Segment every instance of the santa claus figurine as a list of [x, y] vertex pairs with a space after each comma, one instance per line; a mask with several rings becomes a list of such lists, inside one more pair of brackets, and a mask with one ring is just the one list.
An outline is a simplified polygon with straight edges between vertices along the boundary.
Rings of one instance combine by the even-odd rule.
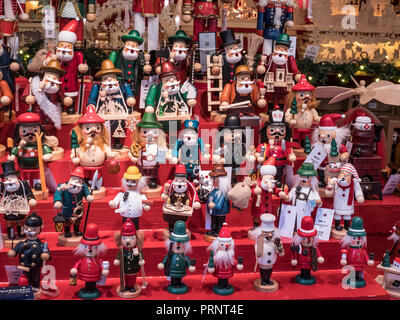
[[235, 247], [233, 238], [226, 222], [225, 222], [219, 233], [218, 238], [216, 238], [208, 248], [210, 255], [207, 267], [208, 272], [214, 275], [218, 279], [218, 283], [213, 288], [213, 292], [218, 295], [230, 295], [234, 293], [234, 289], [232, 285], [229, 284], [229, 280], [234, 274], [235, 266], [239, 271], [243, 269], [243, 258], [239, 257], [235, 260]]
[[335, 114], [326, 114], [321, 117], [319, 125], [317, 129], [313, 131], [312, 138], [312, 146], [318, 145], [325, 150], [326, 155], [319, 166], [318, 171], [319, 187], [325, 187], [325, 168], [328, 163], [328, 155], [330, 154], [332, 141], [334, 138], [338, 147], [339, 155], [339, 160], [346, 163], [349, 157], [349, 153], [346, 147], [343, 143], [344, 138], [349, 137], [351, 135], [349, 127], [347, 126], [338, 127], [336, 122], [340, 119], [344, 118], [344, 115], [333, 113]]
[[96, 282], [100, 280], [102, 276], [107, 277], [109, 273], [109, 261], [104, 261], [99, 257], [106, 253], [107, 249], [99, 235], [98, 230], [98, 226], [93, 223], [88, 224], [81, 240], [81, 244], [73, 251], [75, 255], [77, 255], [81, 257], [70, 270], [71, 279], [71, 283], [75, 283], [76, 277], [80, 280], [85, 282], [85, 287], [78, 291], [78, 296], [82, 299], [89, 300], [98, 298], [101, 295], [96, 286]]
[[293, 19], [293, 0], [271, 0], [270, 2], [267, 0], [259, 0], [257, 3], [258, 10], [257, 23], [257, 35], [264, 37], [263, 49], [262, 54], [270, 55], [272, 52], [274, 41], [278, 40], [279, 36], [281, 35], [285, 27], [285, 26], [292, 27], [294, 26]]
[[[325, 192], [327, 196], [334, 197], [334, 201], [333, 208], [335, 212], [334, 218], [335, 222], [335, 226], [332, 232], [332, 237], [339, 239], [343, 238], [345, 232], [349, 229], [351, 217], [354, 213], [354, 197], [358, 203], [363, 203], [364, 201], [363, 191], [360, 185], [360, 180], [357, 172], [353, 165], [348, 163], [341, 167], [339, 177], [330, 179], [328, 186], [326, 188]], [[340, 224], [342, 218], [344, 221], [344, 229]]]
[[[73, 50], [77, 40], [77, 32], [79, 24], [78, 20], [73, 19], [69, 21], [61, 30], [58, 35], [58, 43], [56, 49], [56, 56], [61, 62], [61, 67], [65, 72], [60, 79], [62, 88], [65, 95], [71, 98], [73, 102], [69, 105], [66, 111], [67, 114], [74, 114], [76, 109], [75, 105], [78, 95], [79, 88], [78, 79], [79, 75], [87, 73], [88, 69], [87, 65], [83, 60], [83, 56], [82, 52]], [[66, 6], [70, 3], [68, 0]]]
[[277, 259], [277, 255], [283, 257], [285, 253], [279, 234], [279, 230], [274, 225], [276, 219], [274, 215], [267, 213], [261, 215], [261, 226], [254, 231], [256, 231], [252, 239], [256, 241], [255, 244], [256, 260], [259, 266], [260, 272], [260, 277], [254, 281], [254, 288], [259, 291], [266, 292], [273, 292], [279, 289], [278, 281], [271, 279], [272, 271]]
[[240, 44], [240, 40], [235, 38], [233, 30], [228, 29], [220, 33], [223, 43], [224, 53], [222, 54], [223, 58], [223, 65], [222, 69], [223, 79], [223, 85], [229, 83], [233, 83], [235, 79], [235, 71], [237, 67], [241, 65], [246, 65], [243, 56], [243, 52], [242, 54], [243, 49]]
[[363, 219], [360, 217], [354, 217], [351, 222], [351, 226], [347, 231], [347, 235], [343, 238], [340, 263], [343, 266], [348, 265], [355, 269], [351, 271], [347, 281], [348, 285], [354, 288], [361, 288], [366, 286], [366, 283], [363, 274], [364, 265], [374, 266], [373, 253], [368, 254], [366, 250], [367, 240], [367, 234], [363, 225]]
[[[239, 113], [240, 116], [244, 115], [253, 116], [254, 114], [254, 107], [264, 108], [266, 105], [265, 99], [261, 99], [259, 89], [252, 78], [253, 71], [252, 73], [247, 65], [241, 65], [236, 68], [235, 73], [236, 81], [230, 83], [226, 83], [220, 98], [220, 110], [225, 111], [229, 114], [233, 112]], [[235, 103], [235, 107], [231, 107], [229, 106]]]
[[315, 277], [311, 274], [311, 270], [315, 272], [317, 269], [317, 263], [320, 264], [324, 263], [324, 259], [321, 254], [318, 248], [318, 240], [317, 231], [314, 226], [314, 220], [310, 216], [306, 216], [302, 219], [300, 228], [298, 228], [297, 233], [294, 238], [291, 248], [293, 255], [291, 262], [292, 266], [298, 265], [302, 272], [296, 276], [296, 282], [303, 285], [311, 285], [316, 283]]

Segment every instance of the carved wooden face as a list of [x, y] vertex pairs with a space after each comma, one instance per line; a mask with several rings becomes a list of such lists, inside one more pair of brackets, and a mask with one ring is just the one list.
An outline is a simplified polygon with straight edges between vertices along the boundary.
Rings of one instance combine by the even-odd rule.
[[44, 85], [43, 91], [48, 94], [53, 94], [58, 92], [60, 87], [61, 83], [59, 80], [59, 75], [55, 73], [51, 72], [46, 72], [45, 71], [44, 76], [42, 81]]
[[72, 60], [74, 55], [73, 44], [69, 42], [61, 41], [60, 41], [57, 46], [56, 49], [56, 54], [58, 59], [63, 62], [67, 62]]
[[180, 89], [180, 83], [176, 75], [171, 75], [162, 78], [163, 88], [163, 90], [166, 90], [168, 94], [168, 95], [172, 95], [178, 93]]
[[296, 99], [298, 103], [308, 103], [312, 98], [312, 91], [296, 91]]
[[134, 248], [136, 246], [137, 240], [136, 236], [134, 235], [126, 236], [128, 235], [124, 235], [122, 236], [121, 237], [121, 244], [126, 248]]
[[141, 141], [143, 141], [147, 143], [148, 144], [156, 144], [158, 141], [159, 132], [157, 128], [141, 128], [140, 131], [140, 135]]
[[41, 134], [40, 125], [38, 124], [31, 125], [27, 124], [22, 124], [19, 128], [19, 137], [29, 143], [35, 143], [37, 140], [35, 133]]
[[279, 142], [283, 140], [286, 136], [286, 126], [282, 125], [269, 125], [267, 128], [267, 136], [269, 140], [273, 139], [275, 141]]
[[336, 137], [336, 131], [334, 130], [320, 130], [319, 128], [318, 133], [318, 137], [319, 141], [323, 143], [324, 144], [328, 144], [330, 145], [332, 141], [332, 139], [335, 139]]
[[126, 41], [123, 48], [122, 53], [123, 58], [129, 61], [132, 61], [137, 60], [140, 50], [138, 43], [134, 41]]
[[314, 241], [314, 237], [302, 237], [301, 240], [301, 245], [304, 247], [311, 247]]
[[100, 136], [102, 127], [101, 123], [90, 123], [88, 124], [83, 124], [82, 127], [82, 133], [85, 137], [94, 139]]
[[343, 170], [341, 170], [339, 175], [337, 179], [338, 179], [338, 184], [343, 187], [346, 186], [350, 185], [352, 179], [352, 175], [348, 172]]

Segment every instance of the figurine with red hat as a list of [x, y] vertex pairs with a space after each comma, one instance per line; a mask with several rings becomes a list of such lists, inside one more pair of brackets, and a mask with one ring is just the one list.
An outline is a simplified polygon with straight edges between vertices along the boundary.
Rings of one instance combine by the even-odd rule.
[[293, 144], [286, 141], [291, 138], [291, 131], [288, 124], [284, 120], [284, 113], [277, 104], [273, 110], [269, 112], [269, 119], [259, 131], [261, 137], [260, 140], [260, 144], [257, 146], [255, 155], [256, 155], [258, 163], [262, 163], [267, 159], [272, 156], [276, 158], [275, 166], [277, 171], [275, 176], [277, 181], [276, 184], [278, 188], [282, 187], [284, 169], [288, 164], [292, 164], [296, 161], [296, 157], [293, 151]]
[[[53, 198], [53, 206], [57, 211], [57, 216], [52, 220], [59, 222], [63, 221], [64, 233], [58, 237], [59, 244], [65, 246], [71, 245], [73, 246], [78, 244], [82, 235], [80, 228], [81, 219], [84, 213], [83, 198], [85, 198], [87, 202], [92, 202], [95, 198], [90, 194], [88, 186], [84, 182], [84, 171], [82, 167], [78, 166], [71, 172], [69, 181], [59, 184]], [[74, 234], [71, 233], [71, 226], [73, 226]]]
[[233, 277], [235, 268], [236, 267], [239, 271], [243, 269], [243, 258], [239, 257], [236, 261], [235, 254], [235, 244], [227, 223], [225, 221], [217, 237], [208, 248], [210, 254], [207, 266], [207, 271], [212, 274], [218, 279], [218, 283], [213, 287], [213, 291], [215, 294], [224, 296], [233, 294], [234, 290], [233, 286], [229, 284], [229, 279]]
[[[120, 267], [120, 284], [117, 288], [116, 291], [119, 296], [125, 298], [135, 298], [141, 294], [142, 288], [136, 284], [138, 271], [144, 266], [145, 262], [143, 256], [141, 239], [137, 235], [135, 226], [129, 218], [123, 224], [121, 230], [120, 235], [116, 240], [119, 248], [117, 256], [113, 264]], [[143, 290], [146, 286], [145, 278], [143, 279]]]
[[335, 113], [332, 114], [326, 114], [321, 117], [319, 125], [317, 129], [313, 131], [312, 138], [312, 146], [318, 145], [325, 150], [326, 154], [325, 158], [320, 165], [318, 169], [319, 187], [326, 187], [325, 178], [325, 168], [328, 163], [328, 155], [330, 154], [332, 141], [334, 138], [338, 147], [339, 155], [339, 160], [344, 163], [348, 160], [349, 156], [349, 152], [344, 144], [344, 139], [351, 136], [349, 126], [346, 125], [339, 127], [337, 122], [346, 116]]
[[[363, 193], [360, 183], [361, 181], [355, 168], [352, 164], [348, 163], [340, 167], [340, 173], [338, 177], [330, 179], [325, 191], [326, 195], [330, 197], [334, 196], [334, 201], [333, 208], [335, 212], [334, 216], [335, 224], [334, 229], [332, 229], [332, 237], [338, 239], [342, 239], [349, 228], [351, 218], [354, 213], [354, 197], [358, 203], [363, 203], [365, 199]], [[340, 225], [342, 218], [344, 221], [344, 228]]]
[[171, 62], [167, 61], [162, 64], [161, 69], [161, 82], [157, 85], [152, 85], [150, 88], [146, 98], [146, 106], [152, 106], [155, 110], [158, 121], [165, 119], [166, 120], [188, 119], [192, 113], [192, 108], [196, 105], [197, 89], [188, 80], [183, 84], [180, 83], [177, 76], [177, 71]]
[[107, 250], [98, 232], [98, 228], [97, 224], [92, 223], [88, 224], [78, 247], [74, 249], [73, 253], [81, 258], [79, 259], [70, 270], [71, 279], [69, 283], [75, 284], [76, 276], [80, 280], [85, 282], [85, 287], [79, 290], [78, 295], [81, 299], [89, 300], [98, 298], [101, 295], [96, 286], [96, 282], [100, 280], [102, 276], [107, 277], [109, 273], [109, 262], [101, 260], [100, 256], [104, 255]]
[[[91, 180], [96, 170], [101, 175], [104, 163], [107, 157], [113, 159], [115, 155], [111, 150], [108, 139], [108, 133], [104, 124], [105, 120], [98, 116], [93, 106], [88, 106], [86, 112], [78, 121], [78, 125], [74, 128], [79, 142], [79, 147], [75, 152], [71, 153], [71, 158], [74, 165], [81, 165], [84, 170], [85, 181]], [[97, 190], [101, 189], [101, 183], [102, 179], [98, 180], [99, 184], [95, 186]]]
[[311, 271], [317, 271], [317, 264], [321, 264], [324, 263], [324, 259], [321, 254], [318, 247], [318, 240], [317, 231], [314, 225], [314, 220], [309, 215], [302, 218], [300, 227], [298, 229], [293, 241], [291, 248], [293, 255], [291, 263], [293, 267], [299, 265], [301, 273], [296, 276], [296, 282], [303, 285], [311, 285], [316, 283], [315, 277], [311, 273]]
[[311, 135], [312, 126], [319, 122], [321, 118], [318, 114], [316, 110], [319, 104], [314, 93], [315, 89], [307, 80], [305, 75], [302, 74], [299, 82], [292, 87], [286, 101], [285, 121], [294, 129], [293, 139], [301, 144], [305, 141], [306, 137]]
[[260, 178], [258, 179], [256, 187], [253, 189], [253, 193], [252, 208], [251, 212], [253, 217], [253, 227], [255, 228], [260, 225], [260, 216], [265, 213], [275, 213], [273, 206], [272, 196], [274, 195], [282, 199], [287, 199], [287, 194], [276, 186], [275, 180], [275, 176], [277, 172], [275, 165], [276, 161], [276, 157], [270, 156], [264, 163], [260, 168]]
[[164, 185], [164, 189], [161, 198], [166, 201], [163, 206], [163, 213], [164, 221], [168, 223], [169, 227], [169, 232], [172, 232], [175, 222], [179, 220], [186, 222], [188, 218], [192, 215], [193, 209], [197, 210], [201, 208], [200, 200], [199, 200], [196, 189], [192, 183], [187, 180], [187, 175], [185, 165], [180, 164], [175, 167], [175, 176], [173, 180], [168, 180]]
[[[14, 146], [11, 150], [10, 154], [7, 159], [13, 161], [17, 160], [21, 173], [22, 180], [29, 181], [31, 186], [36, 190], [41, 190], [41, 183], [39, 171], [39, 165], [38, 142], [35, 133], [40, 135], [43, 131], [41, 124], [41, 119], [39, 115], [31, 112], [27, 112], [18, 116], [14, 134]], [[51, 161], [53, 156], [51, 147], [46, 144], [46, 139], [45, 135], [42, 135], [41, 139], [43, 155], [42, 159], [45, 163]], [[45, 178], [51, 178], [47, 174]], [[51, 186], [48, 182], [47, 186]]]

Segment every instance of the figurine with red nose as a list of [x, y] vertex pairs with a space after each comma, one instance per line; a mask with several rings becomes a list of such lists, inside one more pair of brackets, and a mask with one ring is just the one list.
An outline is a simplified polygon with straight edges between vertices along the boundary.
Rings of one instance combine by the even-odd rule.
[[348, 265], [354, 268], [355, 276], [350, 270], [350, 276], [347, 281], [348, 285], [354, 288], [361, 288], [366, 286], [366, 283], [363, 274], [364, 265], [373, 266], [374, 264], [373, 258], [374, 254], [372, 253], [368, 254], [366, 250], [367, 240], [367, 235], [363, 225], [363, 219], [360, 217], [354, 217], [351, 222], [350, 228], [347, 231], [347, 235], [343, 238], [342, 243], [341, 257], [340, 264], [343, 266]]
[[208, 248], [210, 252], [209, 261], [208, 259], [207, 268], [208, 272], [214, 275], [218, 279], [218, 283], [213, 288], [213, 292], [218, 295], [226, 296], [234, 294], [234, 289], [232, 285], [229, 284], [229, 279], [233, 277], [235, 266], [239, 271], [243, 269], [243, 258], [239, 257], [236, 261], [235, 254], [235, 245], [229, 228], [226, 222], [225, 222], [222, 227], [217, 238], [212, 243]]
[[71, 283], [75, 283], [76, 277], [80, 280], [85, 282], [85, 287], [79, 290], [78, 295], [81, 299], [89, 300], [99, 298], [100, 293], [96, 286], [96, 282], [100, 280], [102, 277], [107, 277], [109, 273], [109, 261], [104, 261], [99, 257], [106, 252], [107, 248], [103, 243], [98, 233], [98, 226], [93, 223], [88, 224], [81, 240], [81, 244], [73, 251], [75, 255], [80, 256], [80, 258], [70, 270], [71, 279]]
[[317, 269], [317, 264], [321, 264], [324, 263], [324, 259], [321, 254], [318, 248], [318, 240], [317, 231], [314, 226], [314, 220], [310, 216], [306, 216], [302, 219], [300, 228], [298, 228], [297, 233], [294, 238], [291, 248], [293, 255], [291, 263], [294, 268], [297, 264], [300, 267], [301, 273], [296, 276], [296, 282], [303, 285], [312, 285], [316, 283], [315, 277], [311, 274], [311, 270], [315, 272]]
[[[334, 201], [333, 208], [335, 212], [334, 218], [335, 222], [335, 226], [332, 230], [332, 237], [338, 239], [342, 239], [349, 228], [351, 217], [354, 213], [354, 197], [358, 203], [363, 203], [365, 199], [360, 184], [360, 180], [357, 172], [353, 165], [348, 163], [341, 167], [339, 177], [330, 179], [329, 183], [325, 191], [326, 195], [330, 197], [334, 196]], [[344, 228], [340, 224], [342, 218], [344, 221]]]
[[182, 30], [178, 30], [175, 35], [169, 37], [168, 41], [172, 43], [172, 48], [170, 51], [170, 61], [174, 64], [177, 71], [177, 76], [178, 80], [182, 85], [187, 79], [187, 74], [189, 69], [191, 73], [190, 58], [191, 58], [189, 52], [190, 47], [189, 46], [192, 40], [191, 37], [187, 36], [186, 32]]
[[[143, 258], [142, 245], [138, 242], [142, 240], [137, 237], [135, 225], [128, 219], [123, 223], [120, 235], [117, 240], [117, 244], [119, 248], [117, 256], [113, 264], [120, 267], [120, 285], [116, 288], [117, 295], [123, 298], [134, 298], [140, 296], [142, 289], [136, 282], [138, 272], [144, 266], [145, 262]], [[145, 282], [143, 286], [145, 289]]]

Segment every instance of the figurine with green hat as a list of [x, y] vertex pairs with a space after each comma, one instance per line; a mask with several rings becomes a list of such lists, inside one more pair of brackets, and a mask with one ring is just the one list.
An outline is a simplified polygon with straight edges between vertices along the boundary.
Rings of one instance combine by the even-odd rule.
[[170, 234], [169, 238], [166, 242], [166, 247], [168, 248], [168, 252], [161, 263], [158, 264], [158, 270], [164, 270], [164, 276], [170, 277], [171, 283], [165, 288], [169, 293], [176, 294], [183, 294], [187, 292], [188, 288], [186, 284], [182, 283], [182, 279], [186, 276], [187, 269], [191, 272], [195, 272], [195, 259], [190, 259], [187, 254], [191, 252], [191, 246], [189, 237], [186, 231], [186, 224], [182, 221], [177, 221], [174, 226], [173, 232]]
[[367, 253], [366, 247], [367, 243], [367, 234], [364, 228], [362, 217], [354, 217], [351, 221], [351, 223], [346, 235], [341, 241], [342, 247], [340, 264], [343, 266], [348, 265], [354, 268], [354, 272], [352, 270], [346, 283], [351, 287], [356, 288], [361, 288], [366, 286], [366, 282], [363, 273], [363, 269], [365, 265], [372, 266], [374, 265], [374, 253]]
[[192, 38], [188, 36], [184, 30], [178, 30], [174, 35], [169, 37], [168, 40], [172, 45], [170, 52], [170, 61], [174, 64], [177, 71], [177, 75], [178, 79], [181, 83], [185, 82], [187, 78], [187, 72], [192, 70], [188, 67], [190, 64], [190, 56], [189, 52], [190, 48], [190, 44], [192, 40]]
[[[118, 51], [112, 51], [109, 56], [109, 59], [114, 63], [115, 67], [121, 69], [122, 73], [118, 78], [125, 84], [129, 85], [135, 96], [138, 96], [140, 92], [141, 82], [143, 78], [143, 73], [148, 73], [152, 70], [145, 58], [145, 53], [140, 49], [140, 45], [145, 41], [137, 30], [132, 30], [127, 34], [122, 36], [121, 39], [124, 43], [124, 47]], [[150, 70], [147, 70], [149, 66]]]
[[297, 171], [297, 173], [294, 179], [294, 184], [288, 195], [289, 199], [288, 199], [294, 207], [296, 207], [297, 220], [296, 222], [298, 227], [301, 223], [301, 221], [304, 216], [310, 216], [316, 206], [320, 207], [322, 205], [322, 201], [319, 195], [318, 188], [318, 184], [317, 173], [312, 163], [303, 162], [301, 166]]
[[142, 120], [136, 125], [136, 129], [133, 135], [133, 141], [130, 149], [129, 156], [132, 162], [140, 167], [142, 174], [149, 177], [149, 188], [154, 189], [158, 188], [158, 168], [160, 163], [165, 163], [167, 151], [166, 137], [164, 132], [162, 129], [162, 124], [158, 122], [153, 107], [146, 107]]

